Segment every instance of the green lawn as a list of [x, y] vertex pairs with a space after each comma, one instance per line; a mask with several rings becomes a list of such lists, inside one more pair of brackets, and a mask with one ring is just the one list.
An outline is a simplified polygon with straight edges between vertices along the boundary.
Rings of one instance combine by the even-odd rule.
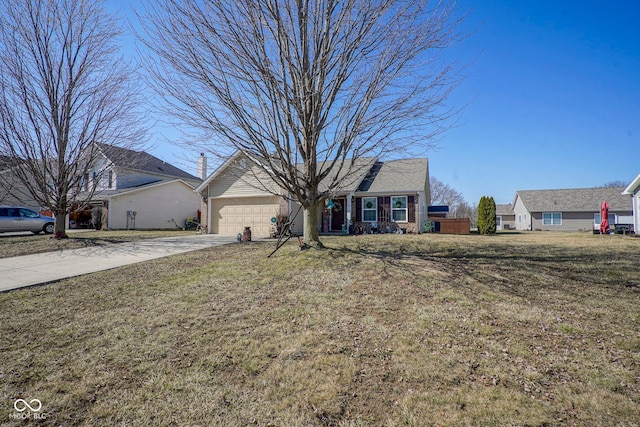
[[0, 378], [3, 406], [0, 425], [25, 425], [13, 417], [16, 398], [41, 400], [42, 425], [308, 426], [495, 425], [639, 425], [640, 409], [640, 238], [583, 234], [507, 233], [494, 236], [390, 235], [324, 238], [328, 250], [299, 252], [293, 242], [268, 259], [274, 243], [235, 244], [149, 262], [41, 286], [0, 294]]

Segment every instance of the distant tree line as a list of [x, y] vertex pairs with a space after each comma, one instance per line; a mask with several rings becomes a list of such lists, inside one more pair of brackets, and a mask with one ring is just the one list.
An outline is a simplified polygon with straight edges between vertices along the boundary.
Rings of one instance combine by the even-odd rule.
[[462, 194], [449, 185], [434, 177], [430, 177], [431, 205], [438, 205], [449, 206], [449, 217], [454, 218], [469, 218], [472, 228], [477, 227], [477, 216], [478, 210], [476, 205], [467, 203]]
[[626, 181], [620, 180], [617, 180], [613, 181], [607, 182], [600, 186], [598, 187], [603, 188], [611, 188], [622, 187], [626, 187], [630, 184]]

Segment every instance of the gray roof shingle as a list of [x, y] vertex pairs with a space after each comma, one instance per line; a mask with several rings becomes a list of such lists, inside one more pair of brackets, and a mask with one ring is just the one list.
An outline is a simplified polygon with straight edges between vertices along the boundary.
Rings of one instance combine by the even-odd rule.
[[100, 148], [105, 156], [116, 166], [156, 174], [183, 179], [200, 181], [200, 179], [146, 152], [135, 151], [124, 148], [102, 144], [100, 144]]
[[603, 202], [607, 200], [610, 210], [625, 211], [632, 211], [632, 205], [631, 198], [621, 194], [625, 187], [600, 187], [598, 188], [560, 189], [552, 190], [521, 190], [516, 192], [516, 197], [519, 196], [522, 202], [529, 212], [598, 212]]
[[506, 216], [510, 215], [514, 215], [514, 212], [511, 204], [496, 204], [496, 215]]
[[358, 190], [373, 193], [406, 192], [417, 192], [425, 189], [428, 178], [428, 158], [417, 158], [415, 159], [407, 159], [393, 160], [382, 162], [378, 162], [372, 170], [372, 174], [363, 181]]

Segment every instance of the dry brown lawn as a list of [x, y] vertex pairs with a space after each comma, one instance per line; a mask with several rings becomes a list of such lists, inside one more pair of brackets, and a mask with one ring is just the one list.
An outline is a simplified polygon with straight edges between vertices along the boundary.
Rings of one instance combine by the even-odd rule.
[[582, 234], [527, 233], [490, 236], [391, 235], [324, 238], [328, 250], [299, 252], [293, 243], [267, 259], [274, 243], [235, 244], [139, 264], [46, 285], [0, 294], [0, 378], [3, 407], [0, 425], [24, 425], [13, 406], [17, 398], [41, 400], [41, 425], [222, 426], [448, 426], [639, 425], [640, 409], [640, 239]]
[[69, 239], [56, 239], [51, 235], [37, 234], [39, 235], [28, 234], [10, 235], [0, 233], [0, 258], [11, 257], [63, 250], [95, 246], [171, 236], [195, 234], [195, 231], [170, 230], [121, 230], [107, 231], [84, 230], [68, 232]]

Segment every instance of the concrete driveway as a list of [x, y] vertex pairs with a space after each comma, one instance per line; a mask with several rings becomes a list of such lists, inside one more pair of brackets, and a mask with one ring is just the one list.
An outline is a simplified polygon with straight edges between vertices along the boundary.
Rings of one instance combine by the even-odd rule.
[[44, 253], [0, 259], [0, 292], [23, 287], [51, 282], [67, 278], [109, 269], [140, 262], [235, 242], [236, 236], [204, 235], [192, 235], [187, 236], [168, 237], [131, 242]]

